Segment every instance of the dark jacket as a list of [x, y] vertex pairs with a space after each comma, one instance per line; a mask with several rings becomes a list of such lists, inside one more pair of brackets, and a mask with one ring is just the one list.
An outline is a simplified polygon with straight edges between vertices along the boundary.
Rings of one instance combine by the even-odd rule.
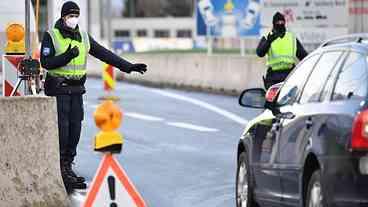
[[[86, 75], [80, 80], [70, 80], [63, 78], [56, 78], [46, 74], [45, 87], [45, 94], [50, 96], [66, 94], [81, 94], [85, 93], [85, 89], [84, 84], [86, 80]], [[55, 57], [55, 50], [50, 34], [47, 32], [45, 32], [42, 42], [41, 47], [41, 58], [40, 58], [42, 67], [48, 70], [52, 70], [66, 65], [74, 58], [68, 53], [64, 53]], [[116, 55], [96, 42], [89, 34], [90, 49], [89, 53], [96, 58], [119, 69], [123, 72], [130, 72], [129, 68], [133, 64]], [[80, 42], [82, 41], [81, 34], [78, 28], [74, 31], [71, 30], [66, 27], [60, 18], [55, 24], [55, 28], [59, 29], [59, 30], [64, 38], [68, 38], [67, 37]]]
[[[271, 42], [269, 41], [263, 36], [258, 45], [256, 50], [256, 54], [260, 57], [264, 57], [267, 53], [271, 45]], [[299, 60], [301, 60], [305, 58], [308, 54], [298, 39], [297, 40], [297, 48], [296, 55]]]
[[[269, 67], [267, 70], [266, 77], [263, 77], [263, 80], [265, 88], [267, 89], [271, 86], [277, 83], [282, 82], [283, 82], [291, 71], [292, 69], [284, 71], [274, 71]], [[260, 57], [264, 57], [267, 53], [271, 46], [272, 42], [268, 40], [267, 40], [265, 36], [263, 36], [258, 45], [256, 50], [256, 54]], [[296, 55], [297, 57], [300, 61], [305, 58], [308, 54], [298, 39], [296, 39], [297, 44], [297, 48]]]

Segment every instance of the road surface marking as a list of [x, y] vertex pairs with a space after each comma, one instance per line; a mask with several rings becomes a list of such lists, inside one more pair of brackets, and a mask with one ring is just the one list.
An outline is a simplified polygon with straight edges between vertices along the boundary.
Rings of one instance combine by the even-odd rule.
[[85, 103], [85, 105], [89, 106], [91, 108], [95, 109], [100, 105], [98, 104], [89, 105]]
[[178, 122], [167, 122], [166, 124], [168, 125], [177, 127], [182, 128], [194, 130], [204, 132], [216, 132], [220, 130], [217, 129], [204, 127], [202, 126], [194, 125], [186, 123]]
[[157, 122], [165, 120], [163, 118], [151, 116], [143, 114], [132, 112], [126, 112], [122, 114], [128, 117], [139, 119], [147, 121], [155, 121]]
[[188, 102], [193, 104], [207, 109], [223, 116], [242, 125], [244, 125], [248, 123], [248, 121], [239, 116], [235, 114], [215, 106], [203, 101], [192, 98], [185, 96], [165, 91], [155, 89], [151, 90], [155, 93], [168, 97], [183, 101]]

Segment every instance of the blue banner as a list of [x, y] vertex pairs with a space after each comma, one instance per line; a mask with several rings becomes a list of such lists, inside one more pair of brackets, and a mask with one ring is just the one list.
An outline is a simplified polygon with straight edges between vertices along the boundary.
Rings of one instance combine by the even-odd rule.
[[225, 37], [236, 37], [255, 36], [259, 36], [260, 32], [260, 16], [261, 4], [260, 0], [197, 0], [197, 20], [197, 35], [203, 36], [207, 35], [207, 31], [210, 31], [210, 36]]

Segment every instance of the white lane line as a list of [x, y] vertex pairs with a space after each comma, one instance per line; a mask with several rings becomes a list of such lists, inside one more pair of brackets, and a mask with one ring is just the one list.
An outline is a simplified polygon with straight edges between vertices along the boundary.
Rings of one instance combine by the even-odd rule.
[[137, 119], [139, 119], [147, 121], [155, 121], [157, 122], [165, 120], [163, 118], [151, 116], [147, 115], [134, 112], [126, 112], [122, 114], [125, 115], [125, 116]]
[[83, 104], [86, 105], [91, 108], [96, 109], [99, 105], [100, 104], [96, 104], [90, 105], [86, 103]]
[[188, 97], [182, 95], [176, 94], [169, 92], [164, 91], [155, 89], [153, 89], [152, 92], [168, 97], [183, 101], [188, 102], [193, 104], [207, 109], [223, 116], [242, 125], [244, 125], [249, 122], [248, 121], [239, 116], [235, 114], [215, 106], [203, 101]]
[[203, 127], [203, 126], [188, 124], [189, 123], [175, 122], [167, 122], [166, 124], [168, 125], [177, 127], [187, 129], [199, 131], [204, 132], [215, 132], [219, 131], [218, 129]]

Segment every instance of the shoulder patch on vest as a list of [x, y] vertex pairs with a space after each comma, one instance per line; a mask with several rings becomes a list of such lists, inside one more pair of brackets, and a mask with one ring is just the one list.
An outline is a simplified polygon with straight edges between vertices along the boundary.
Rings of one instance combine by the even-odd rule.
[[43, 47], [42, 53], [45, 57], [46, 56], [50, 55], [51, 49], [47, 47], [45, 47], [44, 49]]

